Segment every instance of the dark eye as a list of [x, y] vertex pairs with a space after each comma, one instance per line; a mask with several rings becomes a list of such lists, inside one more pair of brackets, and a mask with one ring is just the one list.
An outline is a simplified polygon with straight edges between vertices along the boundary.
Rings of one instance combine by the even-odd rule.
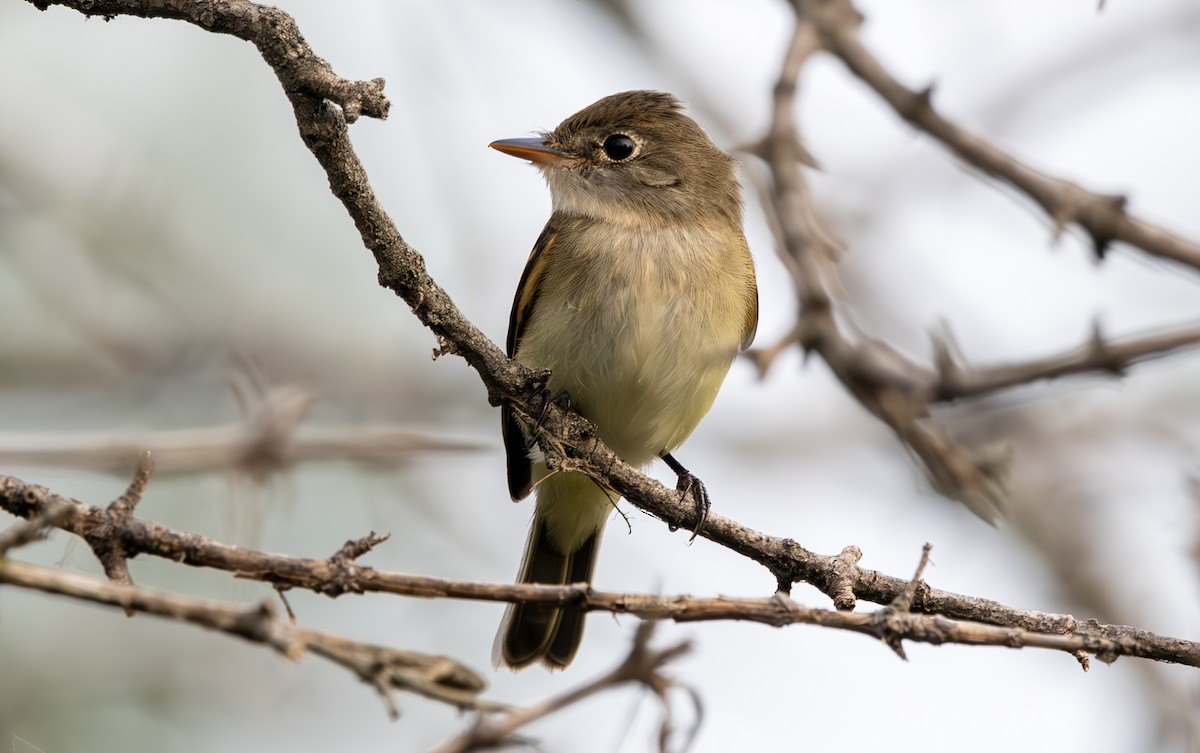
[[615, 134], [608, 137], [604, 142], [602, 147], [606, 155], [615, 162], [619, 162], [629, 158], [636, 151], [637, 145], [635, 141], [629, 136], [622, 134]]

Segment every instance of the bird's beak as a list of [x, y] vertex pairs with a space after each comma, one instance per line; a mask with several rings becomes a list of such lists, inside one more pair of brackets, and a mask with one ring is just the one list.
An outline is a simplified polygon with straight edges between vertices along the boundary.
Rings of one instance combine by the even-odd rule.
[[549, 147], [543, 138], [518, 138], [493, 141], [489, 146], [503, 153], [537, 163], [551, 165], [559, 165], [575, 160], [573, 156], [565, 152]]

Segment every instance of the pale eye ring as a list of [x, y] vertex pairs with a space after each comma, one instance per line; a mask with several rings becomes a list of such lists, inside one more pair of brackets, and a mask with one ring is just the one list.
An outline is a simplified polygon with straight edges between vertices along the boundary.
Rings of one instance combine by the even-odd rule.
[[606, 156], [614, 162], [620, 162], [628, 159], [633, 156], [637, 149], [637, 143], [628, 135], [617, 133], [607, 137], [603, 143], [602, 148]]

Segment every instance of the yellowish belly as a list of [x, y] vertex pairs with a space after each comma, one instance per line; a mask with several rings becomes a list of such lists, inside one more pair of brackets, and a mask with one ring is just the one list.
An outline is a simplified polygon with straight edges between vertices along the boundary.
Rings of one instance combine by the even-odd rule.
[[574, 409], [596, 424], [601, 439], [630, 464], [643, 465], [684, 442], [711, 406], [744, 334], [747, 299], [746, 285], [725, 265], [713, 264], [706, 268], [687, 267], [692, 260], [661, 253], [646, 256], [600, 253], [565, 264], [561, 258], [545, 270], [538, 299], [517, 349], [517, 359], [529, 365], [552, 369], [550, 389], [569, 393]]

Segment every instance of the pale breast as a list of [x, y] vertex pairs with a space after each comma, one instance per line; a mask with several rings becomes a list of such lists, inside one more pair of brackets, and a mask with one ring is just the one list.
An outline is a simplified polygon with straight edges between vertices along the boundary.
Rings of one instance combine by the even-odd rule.
[[592, 223], [562, 230], [539, 282], [538, 296], [516, 353], [522, 363], [552, 369], [551, 390], [569, 392], [574, 407], [597, 425], [601, 438], [629, 463], [644, 464], [683, 442], [710, 408], [744, 334], [747, 307], [753, 305], [753, 271], [742, 235], [724, 236], [718, 233], [674, 228], [630, 228]]

